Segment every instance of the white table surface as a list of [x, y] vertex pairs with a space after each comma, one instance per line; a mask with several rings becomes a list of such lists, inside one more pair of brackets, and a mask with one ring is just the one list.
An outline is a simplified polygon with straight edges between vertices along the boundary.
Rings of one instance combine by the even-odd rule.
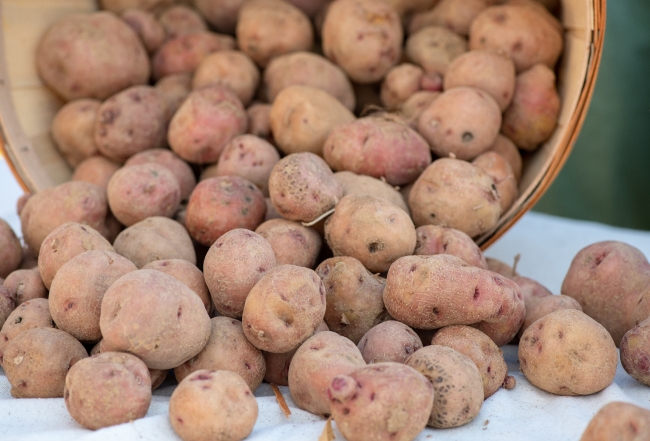
[[[511, 391], [500, 390], [485, 401], [478, 417], [466, 426], [454, 429], [425, 429], [417, 439], [427, 439], [462, 441], [478, 440], [493, 441], [513, 440], [522, 441], [578, 441], [590, 419], [604, 405], [612, 401], [626, 401], [650, 409], [650, 388], [635, 381], [619, 365], [615, 381], [603, 391], [586, 397], [559, 397], [542, 391], [529, 384], [518, 368], [516, 346], [504, 346], [504, 353], [511, 375], [515, 376], [518, 385]], [[532, 212], [527, 214], [495, 244], [485, 254], [511, 263], [517, 253], [521, 255], [518, 272], [539, 281], [553, 292], [558, 293], [573, 256], [583, 247], [600, 240], [620, 240], [635, 246], [650, 257], [650, 232], [627, 230], [594, 223], [570, 220]], [[45, 440], [49, 441], [88, 440], [146, 440], [159, 441], [180, 439], [173, 433], [167, 417], [168, 401], [173, 385], [156, 391], [148, 415], [141, 420], [93, 432], [82, 428], [69, 417], [62, 399], [14, 399], [9, 394], [10, 385], [0, 370], [0, 440]], [[260, 414], [254, 430], [248, 440], [291, 441], [318, 440], [326, 421], [295, 407], [286, 388], [283, 390], [293, 413], [289, 419], [282, 414], [268, 386], [263, 384], [257, 391]], [[19, 220], [15, 213], [15, 202], [22, 192], [4, 163], [0, 160], [0, 216], [9, 222], [20, 236]], [[343, 439], [335, 429], [338, 441]]]

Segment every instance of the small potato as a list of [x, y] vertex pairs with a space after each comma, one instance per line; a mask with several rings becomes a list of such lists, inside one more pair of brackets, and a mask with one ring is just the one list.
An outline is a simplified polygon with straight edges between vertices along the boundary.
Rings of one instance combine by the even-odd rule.
[[49, 289], [53, 279], [60, 268], [68, 261], [77, 255], [92, 250], [99, 250], [114, 251], [113, 246], [95, 230], [85, 225], [79, 223], [71, 222], [62, 225], [51, 232], [45, 239], [39, 253], [38, 268], [45, 287]]
[[433, 74], [425, 74], [422, 68], [410, 63], [403, 63], [391, 69], [386, 76], [382, 83], [380, 94], [381, 100], [387, 110], [392, 111], [396, 110], [414, 94], [420, 90], [433, 91], [438, 91], [442, 90], [442, 79], [439, 75]]
[[0, 278], [6, 278], [9, 274], [18, 269], [22, 260], [22, 246], [20, 241], [11, 227], [5, 220], [0, 219]]
[[508, 138], [500, 133], [496, 137], [494, 144], [486, 151], [493, 151], [503, 156], [507, 160], [511, 167], [515, 176], [517, 183], [519, 183], [521, 179], [523, 164], [521, 153], [515, 144]]
[[434, 401], [428, 422], [429, 426], [437, 428], [446, 428], [459, 427], [472, 421], [479, 413], [484, 400], [483, 384], [478, 368], [470, 358], [455, 350], [445, 346], [431, 345], [417, 351], [406, 361], [406, 365], [414, 369], [426, 377], [433, 386], [434, 392]]
[[378, 2], [371, 0], [335, 0], [327, 9], [322, 29], [322, 42], [324, 55], [343, 69], [354, 82], [365, 84], [379, 82], [385, 75], [400, 59], [402, 51], [403, 31], [399, 15], [391, 6], [383, 2]]
[[417, 129], [417, 123], [420, 115], [429, 105], [434, 100], [440, 95], [440, 92], [424, 91], [420, 91], [415, 93], [400, 106], [397, 113], [404, 118], [409, 126], [414, 129]]
[[380, 441], [407, 441], [415, 439], [426, 426], [434, 400], [434, 390], [428, 379], [412, 368], [403, 364], [386, 362], [370, 365], [356, 369], [348, 375], [335, 376], [328, 389], [333, 417], [339, 430], [348, 441], [364, 441], [370, 439]]
[[238, 176], [222, 176], [201, 181], [195, 188], [188, 202], [185, 224], [189, 233], [194, 240], [206, 246], [210, 246], [220, 237], [227, 232], [236, 228], [243, 228], [252, 230], [262, 223], [266, 212], [266, 206], [262, 192], [251, 182]]
[[494, 142], [501, 126], [501, 112], [497, 103], [488, 93], [473, 87], [457, 87], [445, 91], [430, 104], [420, 115], [418, 122], [418, 131], [429, 143], [433, 152], [440, 157], [452, 156], [464, 160], [470, 160], [489, 149]]
[[[628, 374], [638, 381], [646, 385], [650, 385], [650, 353], [648, 343], [650, 340], [650, 319], [646, 319], [625, 333], [620, 343], [620, 357], [622, 366]], [[11, 319], [7, 319], [8, 323]]]
[[139, 37], [148, 53], [152, 54], [162, 45], [166, 37], [165, 30], [160, 22], [153, 13], [140, 9], [133, 8], [124, 10], [120, 15], [123, 20], [134, 30]]
[[210, 85], [222, 85], [230, 88], [238, 97], [241, 101], [243, 105], [247, 106], [252, 100], [260, 80], [260, 73], [254, 62], [244, 53], [240, 51], [230, 50], [225, 50], [210, 54], [203, 59], [194, 73], [192, 84], [194, 90]]
[[613, 382], [618, 362], [618, 354], [613, 340], [605, 328], [582, 312], [572, 309], [563, 309], [551, 313], [534, 322], [523, 334], [520, 340], [518, 353], [521, 370], [529, 381], [538, 388], [554, 394], [569, 396], [593, 394], [602, 390]]
[[82, 98], [91, 98], [103, 100], [120, 91], [134, 85], [146, 84], [150, 74], [150, 66], [146, 50], [134, 30], [116, 15], [106, 11], [102, 11], [89, 14], [69, 14], [55, 22], [40, 39], [35, 56], [37, 71], [43, 82], [67, 101]]
[[181, 200], [186, 200], [190, 195], [193, 189], [196, 185], [196, 179], [193, 171], [190, 166], [177, 155], [167, 149], [149, 149], [136, 154], [131, 157], [125, 162], [125, 166], [145, 164], [148, 163], [156, 163], [164, 166], [170, 170], [174, 175], [179, 183]]
[[312, 26], [307, 16], [299, 9], [288, 2], [277, 0], [249, 0], [243, 4], [239, 12], [236, 30], [237, 42], [240, 49], [248, 55], [261, 67], [265, 67], [273, 57], [291, 52], [308, 50], [312, 47], [314, 38]]
[[224, 317], [213, 317], [211, 321], [211, 328], [210, 337], [204, 348], [197, 355], [174, 369], [175, 377], [179, 383], [193, 372], [204, 369], [213, 370], [224, 370], [234, 372], [243, 378], [250, 390], [254, 392], [261, 383], [264, 377], [266, 369], [265, 361], [261, 351], [252, 345], [246, 338], [240, 321], [232, 318]]
[[282, 265], [287, 264], [309, 268], [314, 267], [322, 245], [322, 238], [313, 228], [306, 227], [299, 223], [282, 219], [274, 219], [265, 222], [258, 226], [255, 232], [263, 237], [268, 241], [272, 248], [276, 258], [277, 265]]
[[117, 351], [131, 353], [141, 358], [150, 369], [171, 369], [185, 362], [200, 352], [208, 340], [210, 333], [210, 319], [202, 302], [192, 290], [171, 276], [155, 270], [138, 270], [126, 274], [113, 283], [104, 294], [101, 307], [100, 326], [101, 332], [106, 343]]
[[326, 291], [326, 309], [324, 320], [330, 330], [350, 339], [353, 343], [358, 344], [362, 337], [372, 328], [387, 319], [387, 313], [383, 303], [382, 294], [385, 284], [383, 279], [372, 274], [355, 258], [346, 256], [325, 259], [315, 270], [322, 280]]
[[224, 148], [235, 136], [245, 133], [248, 122], [246, 111], [236, 94], [225, 86], [215, 85], [193, 91], [187, 98], [171, 119], [169, 126], [168, 139], [171, 148], [175, 153], [188, 162], [200, 164], [216, 162]]
[[68, 411], [74, 420], [86, 428], [94, 430], [119, 424], [131, 422], [145, 416], [149, 408], [152, 396], [151, 379], [149, 372], [145, 364], [138, 358], [128, 353], [106, 352], [80, 361], [71, 367], [65, 379], [64, 401]]
[[515, 174], [507, 160], [501, 155], [492, 151], [486, 151], [475, 157], [472, 163], [485, 171], [493, 180], [500, 197], [500, 204], [503, 214], [512, 206], [519, 194], [516, 178]]
[[99, 250], [94, 250], [81, 253], [72, 258], [62, 265], [52, 281], [49, 296], [49, 304], [51, 315], [57, 327], [83, 342], [98, 342], [102, 337], [100, 326], [100, 311], [103, 297], [106, 291], [114, 282], [127, 273], [137, 270], [136, 266], [125, 258], [111, 251]]
[[[512, 280], [519, 286], [525, 302], [538, 299], [539, 298], [554, 295], [544, 286], [533, 279], [515, 274], [513, 274], [512, 269], [505, 271], [504, 275]], [[490, 268], [493, 272], [495, 270]]]
[[176, 74], [172, 74], [162, 77], [155, 83], [155, 87], [161, 94], [167, 105], [166, 116], [167, 124], [171, 119], [172, 117], [180, 107], [191, 91], [191, 85], [192, 75], [189, 73], [180, 73]]
[[171, 219], [163, 217], [150, 217], [122, 231], [114, 241], [115, 252], [127, 258], [140, 268], [151, 262], [164, 259], [184, 259], [193, 264], [197, 263], [196, 255], [190, 235], [181, 224]]
[[319, 155], [323, 155], [323, 145], [331, 130], [339, 125], [354, 121], [356, 117], [341, 102], [325, 91], [310, 86], [292, 85], [281, 90], [273, 102], [269, 116], [270, 127], [275, 141], [279, 149], [286, 154], [305, 152], [309, 152]]
[[271, 104], [257, 103], [253, 103], [247, 110], [248, 120], [249, 120], [247, 133], [257, 136], [270, 142], [272, 138], [270, 124], [270, 113], [272, 106]]
[[158, 14], [158, 19], [164, 29], [168, 39], [172, 39], [184, 35], [196, 32], [203, 32], [208, 31], [208, 26], [197, 10], [188, 6], [181, 4], [176, 4], [168, 7]]
[[431, 74], [435, 74], [444, 77], [451, 62], [457, 57], [464, 53], [468, 50], [468, 44], [466, 39], [459, 35], [443, 27], [437, 26], [428, 26], [421, 29], [408, 37], [406, 41], [405, 52], [408, 60], [423, 68], [426, 73]]
[[269, 179], [269, 192], [272, 203], [280, 215], [286, 219], [295, 221], [310, 222], [315, 220], [335, 207], [342, 197], [343, 189], [333, 176], [333, 172], [322, 158], [312, 153], [307, 152], [291, 154], [281, 159], [273, 168]]
[[420, 337], [409, 327], [400, 322], [393, 320], [389, 320], [381, 323], [370, 329], [361, 339], [358, 344], [359, 349], [367, 364], [387, 362], [405, 363], [408, 358], [415, 352], [423, 347]]
[[276, 266], [276, 257], [270, 244], [260, 235], [248, 230], [238, 228], [227, 232], [217, 239], [207, 252], [203, 266], [205, 277], [205, 281], [209, 289], [216, 311], [225, 316], [235, 318], [241, 318], [246, 298], [251, 290], [264, 274]]
[[88, 182], [103, 188], [106, 189], [109, 181], [113, 174], [120, 168], [119, 164], [102, 156], [96, 155], [98, 156], [92, 156], [84, 160], [77, 165], [71, 178], [73, 180]]
[[16, 305], [15, 299], [13, 295], [9, 290], [9, 289], [1, 285], [0, 286], [0, 323], [3, 325], [14, 309], [15, 309]]
[[165, 259], [151, 262], [143, 266], [142, 269], [151, 269], [163, 272], [177, 279], [196, 293], [203, 303], [209, 315], [212, 311], [212, 303], [210, 293], [206, 284], [202, 271], [195, 265], [188, 261], [183, 259]]
[[3, 368], [8, 381], [11, 385], [11, 395], [16, 398], [63, 398], [64, 392], [65, 378], [70, 368], [78, 361], [89, 356], [81, 343], [65, 332], [58, 329], [47, 327], [38, 327], [26, 330], [15, 337], [5, 348]]
[[587, 427], [581, 436], [580, 441], [607, 441], [611, 440], [626, 441], [639, 441], [650, 438], [650, 410], [629, 403], [619, 402], [610, 402], [599, 410], [590, 421]]
[[116, 218], [125, 226], [131, 226], [150, 217], [158, 216], [171, 218], [177, 210], [181, 201], [180, 185], [173, 172], [163, 165], [155, 163], [136, 164], [123, 167], [112, 176], [107, 187], [107, 196], [109, 207]]
[[401, 257], [412, 254], [416, 244], [416, 234], [414, 225], [408, 215], [403, 210], [384, 199], [369, 195], [356, 195], [352, 194], [344, 197], [338, 204], [333, 215], [325, 221], [325, 239], [335, 256], [351, 256], [357, 258], [370, 272], [384, 272], [388, 270], [392, 263]]
[[357, 347], [349, 340], [333, 332], [325, 331], [316, 334], [309, 338], [299, 347], [294, 356], [289, 367], [288, 378], [289, 389], [293, 399], [300, 408], [317, 415], [325, 415], [331, 413], [328, 389], [333, 378], [338, 375], [348, 375], [357, 368], [366, 365]]
[[[440, 158], [433, 162], [420, 176], [411, 189], [408, 201], [414, 224], [419, 226], [432, 224], [459, 230], [473, 238], [491, 229], [497, 222], [501, 213], [500, 198], [492, 178], [480, 168], [460, 159], [446, 158]], [[458, 194], [464, 194], [463, 200], [459, 200]]]
[[457, 34], [467, 37], [471, 23], [480, 12], [495, 2], [492, 0], [442, 0], [431, 9], [414, 14], [410, 20], [408, 28], [410, 35], [425, 27], [431, 25], [444, 27]]
[[340, 183], [343, 188], [343, 196], [350, 194], [366, 194], [371, 195], [385, 199], [402, 209], [408, 214], [410, 214], [406, 200], [396, 188], [381, 180], [365, 175], [360, 175], [347, 171], [334, 172], [335, 179]]
[[204, 58], [211, 53], [223, 50], [233, 50], [237, 44], [232, 36], [205, 31], [186, 34], [172, 39], [163, 44], [152, 57], [152, 63], [153, 77], [156, 81], [167, 75], [183, 73], [193, 73]]
[[102, 103], [100, 100], [92, 99], [77, 99], [68, 102], [61, 107], [52, 120], [51, 129], [52, 137], [59, 151], [68, 164], [73, 167], [77, 167], [82, 161], [99, 153], [94, 141], [94, 126], [97, 116], [97, 112]]
[[27, 301], [40, 298], [46, 299], [48, 295], [48, 290], [44, 284], [38, 268], [20, 269], [13, 272], [5, 279], [3, 287], [7, 289], [14, 300], [17, 306]]
[[417, 240], [414, 255], [421, 255], [450, 254], [461, 259], [470, 265], [485, 269], [489, 269], [486, 260], [481, 250], [471, 238], [466, 234], [458, 230], [432, 225], [424, 225], [416, 229]]
[[351, 111], [355, 108], [356, 100], [351, 82], [342, 69], [324, 57], [310, 52], [295, 52], [276, 57], [270, 61], [264, 72], [264, 83], [268, 100], [272, 103], [281, 90], [293, 85], [304, 85], [320, 89], [328, 93], [337, 99]]
[[6, 319], [0, 331], [0, 366], [4, 361], [4, 352], [8, 344], [19, 334], [29, 329], [40, 327], [45, 327], [54, 328], [55, 325], [50, 314], [48, 299], [42, 298], [36, 298], [24, 302], [17, 306]]
[[[516, 276], [518, 276], [518, 274], [513, 267], [495, 258], [487, 257], [486, 260], [488, 265], [488, 269], [505, 277], [512, 279]], [[522, 297], [524, 294], [526, 290], [522, 290]]]
[[169, 417], [173, 430], [185, 441], [211, 441], [215, 440], [232, 441], [240, 441], [247, 437], [252, 431], [258, 416], [258, 403], [242, 378], [234, 372], [222, 371], [199, 370], [187, 377], [175, 388], [169, 401]]
[[234, 35], [236, 28], [238, 14], [241, 7], [247, 0], [194, 0], [194, 5], [206, 20], [219, 32]]
[[325, 311], [325, 291], [321, 280], [313, 270], [289, 265], [280, 265], [271, 270], [260, 279], [247, 296], [243, 312], [242, 320], [245, 335], [254, 346], [265, 351], [279, 353], [287, 352], [297, 347], [313, 334], [322, 321]]
[[478, 369], [481, 376], [484, 393], [484, 400], [493, 394], [503, 385], [508, 381], [508, 368], [503, 356], [503, 353], [489, 337], [482, 332], [470, 326], [457, 325], [455, 326], [448, 326], [441, 329], [433, 336], [430, 344], [450, 347], [471, 359]]
[[431, 153], [426, 140], [418, 133], [406, 125], [386, 118], [372, 116], [358, 119], [349, 123], [342, 124], [332, 129], [327, 137], [323, 147], [323, 156], [326, 162], [336, 171], [345, 170], [378, 178], [384, 178], [390, 185], [404, 185], [415, 181], [422, 172], [431, 162]]
[[542, 317], [552, 312], [563, 309], [574, 309], [580, 311], [582, 311], [580, 304], [573, 298], [563, 295], [549, 295], [541, 297], [532, 297], [528, 298], [524, 297], [526, 309], [526, 317], [518, 333], [520, 338], [528, 327], [529, 327], [536, 321]]

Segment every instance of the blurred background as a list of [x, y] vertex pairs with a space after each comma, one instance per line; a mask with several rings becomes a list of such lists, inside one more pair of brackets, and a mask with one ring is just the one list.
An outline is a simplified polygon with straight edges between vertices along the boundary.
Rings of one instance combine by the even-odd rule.
[[566, 163], [555, 181], [532, 210], [565, 217], [595, 221], [628, 228], [650, 230], [650, 0], [609, 0], [607, 4], [606, 31], [601, 63], [593, 96], [581, 133]]

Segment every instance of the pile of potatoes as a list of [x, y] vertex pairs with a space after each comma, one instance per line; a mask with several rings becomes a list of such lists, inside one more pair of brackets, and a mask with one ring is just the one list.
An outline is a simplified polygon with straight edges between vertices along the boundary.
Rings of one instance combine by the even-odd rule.
[[[617, 361], [615, 345], [640, 317], [625, 316], [623, 328], [612, 328], [593, 315], [578, 295], [553, 296], [539, 284], [485, 258], [473, 239], [490, 230], [516, 200], [522, 167], [521, 151], [532, 151], [552, 135], [560, 107], [553, 69], [563, 48], [561, 24], [551, 13], [558, 5], [534, 0], [478, 0], [469, 7], [459, 0], [243, 0], [239, 1], [101, 0], [102, 12], [65, 16], [45, 32], [37, 50], [36, 61], [41, 80], [66, 102], [52, 122], [51, 136], [74, 172], [70, 182], [21, 198], [17, 206], [22, 225], [22, 241], [0, 221], [0, 313], [0, 359], [15, 397], [63, 397], [73, 419], [91, 430], [144, 417], [154, 389], [167, 380], [180, 382], [170, 400], [170, 423], [183, 440], [242, 439], [251, 432], [259, 411], [252, 392], [263, 382], [288, 386], [296, 405], [315, 414], [333, 416], [347, 440], [379, 439], [412, 440], [426, 427], [447, 428], [466, 424], [479, 414], [483, 401], [502, 388], [514, 388], [499, 346], [519, 340], [522, 370], [536, 386], [557, 394], [590, 394], [610, 384]], [[574, 382], [554, 374], [546, 354], [558, 351], [567, 360], [563, 373], [582, 369], [590, 381]], [[215, 409], [231, 418], [203, 418]], [[638, 343], [630, 337], [630, 352], [636, 354]]]

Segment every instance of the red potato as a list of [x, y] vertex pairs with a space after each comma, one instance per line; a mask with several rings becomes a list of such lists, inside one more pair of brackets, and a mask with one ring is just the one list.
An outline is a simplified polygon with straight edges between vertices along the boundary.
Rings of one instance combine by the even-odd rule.
[[15, 303], [17, 307], [24, 302], [35, 299], [41, 298], [45, 299], [48, 295], [48, 290], [44, 283], [37, 267], [32, 269], [19, 269], [9, 274], [2, 285], [10, 294]]
[[112, 176], [120, 167], [120, 165], [102, 156], [92, 156], [82, 161], [75, 169], [71, 179], [72, 180], [82, 181], [91, 183], [103, 188], [106, 189], [109, 181]]
[[299, 223], [283, 219], [272, 219], [261, 224], [256, 228], [255, 232], [260, 235], [268, 241], [272, 248], [276, 258], [277, 265], [282, 265], [287, 264], [309, 268], [314, 267], [322, 246], [322, 239], [318, 232], [311, 228], [306, 227]]
[[203, 32], [208, 31], [208, 27], [205, 21], [198, 11], [189, 6], [181, 4], [176, 4], [168, 7], [158, 14], [158, 19], [164, 29], [168, 39], [172, 39], [184, 35], [196, 32]]
[[630, 403], [618, 402], [610, 402], [599, 410], [590, 421], [579, 441], [606, 441], [615, 439], [622, 441], [640, 441], [650, 437], [650, 412], [647, 408], [640, 407]]
[[413, 129], [417, 130], [417, 123], [420, 115], [440, 94], [440, 92], [424, 91], [419, 91], [410, 96], [399, 108], [397, 113], [406, 120], [407, 124]]
[[22, 260], [22, 246], [20, 241], [11, 227], [5, 220], [0, 219], [0, 278], [6, 278], [9, 274], [18, 269]]
[[259, 103], [253, 103], [247, 110], [248, 119], [249, 121], [247, 133], [257, 136], [270, 142], [272, 138], [270, 124], [270, 113], [272, 106], [271, 104]]
[[434, 7], [413, 15], [409, 23], [409, 34], [412, 34], [425, 27], [433, 25], [445, 27], [457, 34], [467, 37], [469, 33], [470, 26], [475, 17], [483, 10], [492, 4], [497, 3], [493, 0], [440, 0]]
[[228, 142], [236, 136], [246, 132], [248, 121], [246, 111], [236, 94], [224, 86], [214, 85], [191, 92], [172, 118], [169, 125], [168, 139], [171, 149], [182, 158], [189, 162], [200, 164], [216, 162]]
[[436, 6], [439, 0], [386, 0], [403, 18], [407, 17], [412, 14], [422, 11], [428, 10]]
[[493, 151], [503, 156], [507, 160], [511, 167], [515, 176], [516, 182], [519, 183], [521, 179], [523, 164], [521, 153], [515, 144], [508, 138], [500, 133], [499, 132], [492, 146], [487, 150], [488, 152]]
[[437, 75], [425, 74], [423, 69], [411, 63], [403, 63], [392, 68], [385, 77], [381, 85], [380, 98], [386, 109], [392, 111], [396, 110], [404, 103], [415, 93], [421, 90], [432, 91], [438, 91], [442, 90], [442, 79]]
[[313, 18], [327, 7], [331, 0], [287, 0], [292, 4], [298, 8], [305, 13], [308, 17]]
[[[650, 319], [646, 319], [625, 333], [620, 343], [620, 358], [622, 366], [628, 374], [638, 381], [646, 385], [650, 385], [650, 351], [648, 351], [648, 341], [650, 341]], [[7, 318], [7, 323], [11, 321], [11, 318]]]
[[210, 293], [206, 284], [203, 273], [195, 264], [183, 259], [164, 259], [147, 263], [141, 269], [151, 269], [163, 272], [177, 279], [196, 293], [203, 303], [209, 315], [212, 311], [212, 303]]
[[192, 81], [192, 89], [196, 90], [209, 85], [221, 85], [229, 87], [238, 97], [245, 106], [251, 102], [255, 94], [260, 78], [260, 73], [257, 67], [251, 58], [241, 51], [229, 50], [225, 50], [210, 54], [203, 59], [194, 73]]
[[420, 337], [408, 326], [400, 322], [393, 320], [387, 320], [371, 328], [361, 339], [358, 343], [358, 348], [367, 364], [387, 362], [406, 363], [407, 359], [415, 352], [423, 347]]
[[125, 166], [145, 164], [148, 163], [156, 163], [162, 165], [170, 170], [177, 180], [179, 184], [181, 200], [186, 200], [190, 195], [196, 184], [196, 179], [193, 171], [190, 166], [177, 155], [167, 149], [148, 149], [132, 156], [125, 162]]
[[402, 48], [403, 31], [399, 15], [391, 6], [383, 2], [376, 2], [372, 0], [334, 0], [327, 9], [322, 29], [322, 42], [324, 55], [342, 68], [354, 82], [365, 84], [373, 83], [381, 80], [392, 66], [397, 64], [401, 56]]
[[120, 15], [123, 20], [137, 33], [149, 54], [154, 53], [166, 39], [165, 30], [160, 22], [153, 13], [140, 9], [125, 9]]
[[[518, 275], [513, 273], [512, 268], [507, 267], [504, 271], [500, 273], [514, 281], [519, 286], [525, 302], [531, 300], [553, 295], [547, 288], [540, 283], [530, 278]], [[491, 270], [497, 272], [495, 269], [489, 268]]]
[[432, 225], [423, 225], [416, 229], [417, 240], [414, 255], [425, 255], [448, 254], [453, 255], [461, 259], [470, 265], [484, 269], [488, 269], [488, 264], [482, 252], [476, 243], [466, 234], [458, 230]]
[[574, 309], [580, 311], [582, 311], [580, 304], [573, 298], [563, 295], [548, 295], [548, 296], [528, 298], [524, 297], [526, 309], [526, 317], [518, 333], [519, 339], [527, 328], [531, 326], [534, 322], [548, 314], [563, 309]]
[[70, 166], [76, 167], [84, 160], [98, 154], [98, 151], [93, 138], [94, 126], [97, 117], [97, 113], [102, 103], [100, 100], [86, 98], [73, 100], [63, 105], [55, 115], [51, 125], [51, 134], [56, 146], [63, 157]]
[[247, 0], [194, 0], [194, 5], [206, 20], [219, 32], [234, 35], [236, 28], [238, 14], [241, 7]]
[[367, 194], [383, 198], [404, 210], [405, 212], [410, 213], [405, 199], [397, 189], [384, 181], [365, 175], [358, 175], [348, 171], [334, 172], [335, 179], [340, 183], [343, 188], [343, 196], [350, 194]]
[[45, 327], [54, 328], [55, 325], [50, 314], [48, 299], [42, 298], [36, 298], [22, 303], [15, 308], [6, 318], [0, 332], [0, 366], [4, 361], [3, 355], [7, 346], [17, 335], [26, 330], [38, 327]]
[[4, 286], [0, 285], [0, 323], [3, 325], [12, 312], [16, 306], [15, 299], [12, 293]]
[[428, 26], [421, 29], [408, 37], [406, 41], [405, 52], [407, 59], [417, 65], [421, 66], [426, 73], [439, 75], [440, 77], [444, 77], [451, 61], [468, 50], [468, 44], [466, 39], [459, 35], [443, 27], [437, 26]]
[[487, 174], [491, 176], [499, 194], [500, 198], [500, 204], [502, 212], [505, 213], [513, 204], [519, 194], [516, 178], [515, 174], [507, 160], [501, 155], [492, 151], [486, 151], [477, 156], [471, 163], [484, 170]]
[[132, 8], [140, 9], [150, 11], [170, 4], [175, 0], [99, 0], [99, 3], [102, 8], [119, 14], [120, 13], [127, 9]]
[[191, 91], [191, 83], [192, 77], [190, 73], [179, 73], [167, 75], [161, 78], [156, 82], [154, 87], [161, 93], [167, 105], [166, 116], [167, 125], [172, 117], [185, 100]]

